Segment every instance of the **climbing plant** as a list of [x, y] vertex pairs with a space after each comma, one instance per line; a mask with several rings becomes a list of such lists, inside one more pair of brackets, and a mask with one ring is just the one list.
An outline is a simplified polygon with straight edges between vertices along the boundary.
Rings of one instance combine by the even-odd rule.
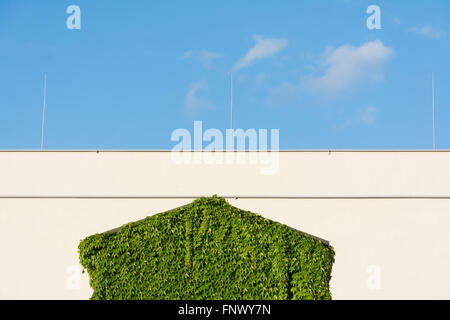
[[310, 236], [279, 223], [269, 220], [250, 212], [246, 212], [232, 206], [224, 198], [214, 197], [208, 198], [200, 198], [188, 205], [149, 217], [138, 222], [125, 225], [115, 232], [108, 232], [94, 235], [82, 240], [79, 246], [80, 263], [89, 273], [91, 286], [95, 290], [92, 299], [222, 299], [228, 300], [243, 299], [331, 299], [329, 285], [334, 257], [333, 248]]

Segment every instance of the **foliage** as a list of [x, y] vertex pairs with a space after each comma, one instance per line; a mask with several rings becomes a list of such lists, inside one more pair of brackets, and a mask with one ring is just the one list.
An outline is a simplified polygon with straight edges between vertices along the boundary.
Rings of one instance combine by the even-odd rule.
[[79, 246], [80, 263], [87, 269], [90, 276], [90, 283], [95, 292], [91, 299], [180, 299], [199, 300], [204, 299], [245, 300], [264, 299], [331, 299], [329, 284], [334, 256], [333, 248], [312, 237], [281, 224], [231, 206], [226, 200], [215, 196], [211, 198], [200, 198], [188, 205], [149, 217], [138, 222], [125, 225], [117, 231], [93, 235], [82, 241]]

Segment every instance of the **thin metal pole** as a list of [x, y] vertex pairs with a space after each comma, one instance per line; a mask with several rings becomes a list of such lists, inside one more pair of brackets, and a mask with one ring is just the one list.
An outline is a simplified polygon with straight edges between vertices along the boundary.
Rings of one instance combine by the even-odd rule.
[[46, 90], [47, 90], [46, 86], [47, 82], [47, 77], [45, 73], [44, 76], [44, 96], [43, 109], [42, 124], [41, 141], [41, 151], [43, 151], [44, 143], [44, 132], [45, 118], [46, 100]]
[[436, 138], [435, 121], [435, 89], [434, 76], [434, 72], [432, 72], [432, 104], [433, 122], [433, 148], [436, 152]]
[[234, 128], [233, 127], [233, 76], [231, 72], [230, 83], [230, 129]]

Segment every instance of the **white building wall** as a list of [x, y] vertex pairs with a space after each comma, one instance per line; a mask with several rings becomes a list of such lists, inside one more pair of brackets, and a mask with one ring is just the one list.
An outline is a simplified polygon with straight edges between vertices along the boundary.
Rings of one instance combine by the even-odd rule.
[[[450, 238], [450, 152], [388, 151], [350, 152], [342, 151], [280, 152], [277, 167], [273, 159], [263, 164], [250, 164], [250, 158], [258, 153], [217, 153], [216, 156], [242, 156], [244, 164], [175, 164], [170, 152], [91, 152], [0, 152], [0, 299], [88, 299], [92, 293], [86, 273], [78, 280], [79, 269], [77, 247], [80, 240], [92, 234], [112, 229], [126, 223], [191, 202], [196, 196], [216, 194], [229, 197], [230, 203], [327, 240], [336, 249], [336, 261], [333, 268], [332, 291], [334, 299], [450, 299], [450, 252], [448, 245]], [[275, 170], [272, 175], [261, 174], [269, 167]], [[205, 153], [191, 153], [194, 161]]]

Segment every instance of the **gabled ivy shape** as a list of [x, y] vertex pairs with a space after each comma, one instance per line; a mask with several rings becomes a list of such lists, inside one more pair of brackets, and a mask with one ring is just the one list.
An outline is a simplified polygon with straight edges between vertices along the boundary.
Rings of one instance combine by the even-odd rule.
[[81, 241], [79, 248], [80, 263], [88, 272], [94, 293], [91, 299], [100, 300], [154, 300], [178, 299], [195, 300], [238, 300], [331, 299], [329, 285], [334, 257], [333, 248], [312, 237], [277, 222], [272, 221], [250, 212], [246, 212], [232, 206], [224, 199], [215, 196], [208, 198], [199, 198], [189, 205], [152, 216], [138, 222], [125, 225], [116, 232], [108, 232], [91, 236]]

